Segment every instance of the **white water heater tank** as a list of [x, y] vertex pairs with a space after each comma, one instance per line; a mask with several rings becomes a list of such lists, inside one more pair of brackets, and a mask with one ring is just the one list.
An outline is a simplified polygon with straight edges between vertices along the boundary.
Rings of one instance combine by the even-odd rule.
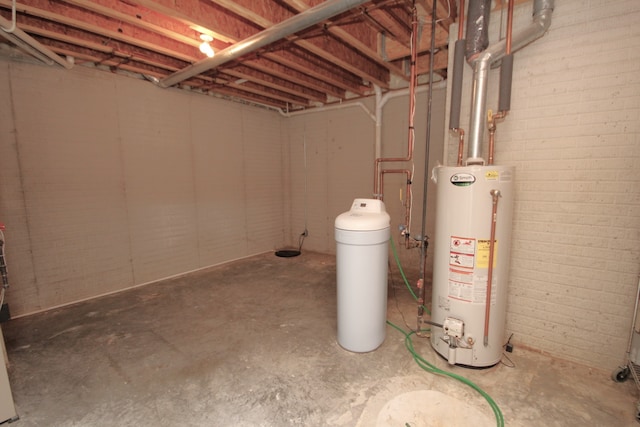
[[387, 292], [388, 246], [390, 235], [390, 218], [382, 201], [374, 199], [355, 199], [349, 211], [341, 214], [335, 220], [337, 286], [337, 340], [340, 346], [352, 352], [367, 352], [375, 350], [384, 342], [386, 331]]
[[[434, 178], [437, 183], [436, 229], [434, 243], [434, 265], [431, 321], [446, 326], [442, 328], [432, 328], [431, 343], [433, 348], [451, 363], [475, 367], [488, 367], [500, 362], [505, 342], [505, 328], [514, 192], [514, 168], [506, 166], [479, 166], [437, 167], [434, 171]], [[492, 270], [489, 269], [491, 228], [495, 216]], [[491, 295], [486, 295], [491, 272]]]

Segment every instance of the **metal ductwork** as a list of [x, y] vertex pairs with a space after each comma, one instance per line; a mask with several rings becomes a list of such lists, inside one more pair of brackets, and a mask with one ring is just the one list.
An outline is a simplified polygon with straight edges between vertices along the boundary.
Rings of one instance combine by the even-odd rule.
[[[489, 71], [492, 64], [503, 58], [506, 52], [506, 40], [503, 39], [477, 54], [473, 53], [473, 49], [467, 49], [467, 59], [473, 68], [472, 99], [470, 124], [468, 134], [468, 155], [467, 164], [482, 163], [481, 156], [481, 149], [484, 126]], [[554, 7], [554, 0], [534, 0], [533, 19], [531, 24], [513, 35], [512, 42], [512, 53], [522, 48], [528, 44], [544, 35], [551, 23], [551, 17]], [[481, 40], [481, 36], [470, 37], [468, 25], [467, 30], [467, 40], [472, 39]], [[469, 25], [473, 24], [469, 15]], [[485, 23], [483, 18], [478, 22]], [[478, 29], [472, 30], [476, 34]]]
[[467, 16], [465, 51], [465, 55], [468, 61], [472, 61], [476, 56], [487, 48], [489, 44], [489, 38], [488, 36], [489, 28], [491, 0], [471, 0], [468, 7]]
[[243, 40], [217, 53], [211, 58], [206, 58], [183, 69], [159, 81], [161, 87], [167, 88], [202, 73], [215, 68], [282, 39], [337, 15], [365, 3], [371, 0], [330, 0], [307, 10]]

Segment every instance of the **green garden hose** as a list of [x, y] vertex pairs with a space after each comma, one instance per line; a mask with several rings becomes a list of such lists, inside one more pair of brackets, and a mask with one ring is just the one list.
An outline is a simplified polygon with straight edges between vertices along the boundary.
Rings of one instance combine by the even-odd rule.
[[[387, 324], [399, 331], [405, 336], [405, 345], [415, 361], [421, 368], [427, 372], [452, 378], [459, 381], [477, 391], [488, 403], [492, 409], [496, 418], [498, 427], [504, 427], [504, 418], [500, 409], [493, 399], [489, 395], [473, 382], [460, 375], [439, 369], [434, 365], [430, 363], [417, 353], [413, 345], [412, 335], [416, 334], [416, 330], [408, 333], [398, 326], [387, 320]], [[407, 287], [413, 298], [417, 301], [418, 299], [407, 279], [400, 262], [393, 238], [391, 236], [390, 240], [393, 254], [397, 265]], [[424, 310], [429, 314], [431, 314], [430, 310], [423, 306]]]

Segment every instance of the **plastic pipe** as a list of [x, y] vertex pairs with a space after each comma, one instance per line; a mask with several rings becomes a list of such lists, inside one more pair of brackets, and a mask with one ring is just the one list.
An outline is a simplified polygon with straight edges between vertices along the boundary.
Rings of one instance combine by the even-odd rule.
[[11, 26], [8, 28], [1, 26], [0, 27], [1, 30], [7, 33], [11, 33], [15, 31], [17, 22], [16, 11], [16, 0], [12, 0], [11, 15]]
[[265, 105], [265, 107], [273, 110], [278, 112], [282, 116], [287, 118], [314, 113], [338, 110], [356, 107], [361, 108], [370, 119], [375, 122], [376, 118], [375, 116], [364, 103], [357, 101], [359, 102], [349, 102], [336, 104], [332, 104], [314, 108], [291, 112], [283, 112], [280, 108], [276, 108], [270, 107]]
[[[71, 69], [74, 65], [62, 58], [54, 52], [30, 36], [19, 28], [15, 28], [11, 33], [0, 31], [0, 35], [12, 43], [24, 50], [29, 54], [35, 57], [48, 65], [53, 65], [53, 63], [57, 63], [67, 69]], [[0, 26], [5, 27], [9, 26], [12, 24], [0, 15]]]

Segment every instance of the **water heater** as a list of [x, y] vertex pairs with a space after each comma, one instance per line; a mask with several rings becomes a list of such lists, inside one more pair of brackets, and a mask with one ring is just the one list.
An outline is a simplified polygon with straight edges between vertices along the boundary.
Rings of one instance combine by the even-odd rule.
[[504, 340], [513, 207], [514, 167], [475, 165], [477, 166], [438, 167], [433, 171], [437, 186], [437, 198], [431, 321], [440, 324], [443, 328], [432, 328], [431, 343], [433, 348], [451, 363], [474, 367], [489, 367], [499, 362], [502, 356]]

